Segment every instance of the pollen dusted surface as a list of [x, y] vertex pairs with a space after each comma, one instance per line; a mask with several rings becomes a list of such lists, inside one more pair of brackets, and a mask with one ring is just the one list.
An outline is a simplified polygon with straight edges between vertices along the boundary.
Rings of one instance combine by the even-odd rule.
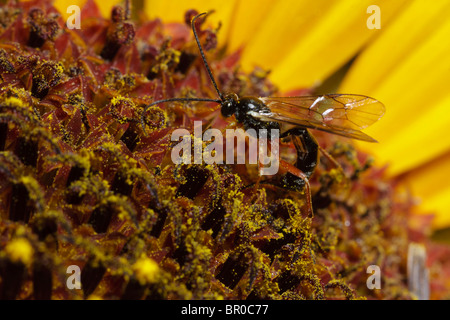
[[[410, 298], [406, 280], [407, 247], [410, 241], [425, 240], [423, 225], [413, 230], [407, 221], [412, 205], [396, 193], [394, 183], [384, 178], [382, 169], [370, 168], [370, 159], [339, 138], [322, 133], [314, 133], [319, 142], [344, 169], [340, 170], [325, 156], [310, 180], [314, 215], [310, 217], [304, 192], [287, 190], [278, 185], [258, 183], [257, 167], [248, 165], [175, 165], [170, 161], [171, 132], [178, 128], [192, 129], [193, 121], [201, 119], [216, 128], [225, 129], [227, 124], [214, 103], [167, 103], [150, 108], [144, 118], [145, 133], [141, 123], [141, 111], [152, 101], [175, 97], [200, 97], [217, 98], [203, 66], [188, 23], [166, 25], [161, 21], [128, 21], [123, 8], [114, 7], [111, 19], [101, 18], [94, 3], [89, 0], [82, 10], [81, 30], [69, 30], [54, 8], [46, 1], [29, 1], [3, 5], [0, 14], [0, 299], [247, 299], [335, 299], [372, 298], [385, 299]], [[239, 54], [221, 56], [216, 49], [216, 26], [198, 23], [198, 32], [221, 91], [256, 96], [268, 96], [276, 93], [276, 88], [266, 80], [266, 72], [259, 69], [250, 74], [239, 73]], [[366, 283], [368, 265], [379, 265], [383, 273], [383, 290], [368, 290]], [[72, 265], [80, 266], [82, 291], [66, 287], [67, 268]], [[283, 155], [288, 158], [295, 154], [292, 143], [285, 142]], [[193, 10], [186, 13], [187, 23], [196, 14]]]

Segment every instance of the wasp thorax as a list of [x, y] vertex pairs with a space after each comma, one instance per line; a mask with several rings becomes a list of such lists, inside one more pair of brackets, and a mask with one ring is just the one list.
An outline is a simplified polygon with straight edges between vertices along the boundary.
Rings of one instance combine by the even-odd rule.
[[239, 102], [239, 97], [234, 93], [229, 93], [224, 96], [223, 101], [221, 105], [221, 112], [224, 117], [229, 117], [231, 116], [236, 112], [237, 106]]

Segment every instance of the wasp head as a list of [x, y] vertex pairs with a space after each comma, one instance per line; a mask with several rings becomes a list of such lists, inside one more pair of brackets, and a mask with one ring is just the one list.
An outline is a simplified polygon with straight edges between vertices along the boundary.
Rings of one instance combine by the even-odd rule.
[[236, 94], [232, 93], [227, 93], [223, 98], [223, 100], [221, 104], [221, 112], [224, 117], [229, 117], [233, 115], [236, 112], [239, 101], [239, 97]]

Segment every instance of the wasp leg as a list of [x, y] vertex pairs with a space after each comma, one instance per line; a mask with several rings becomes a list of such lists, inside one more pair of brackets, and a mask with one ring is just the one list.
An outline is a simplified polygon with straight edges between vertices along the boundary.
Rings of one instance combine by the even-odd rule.
[[[292, 137], [294, 145], [297, 151], [297, 160], [294, 166], [302, 172], [307, 179], [309, 179], [318, 164], [318, 158], [319, 146], [315, 138], [310, 134], [308, 130], [297, 127], [284, 132], [279, 138], [284, 138], [290, 136]], [[305, 179], [299, 177], [289, 172], [282, 177], [282, 182], [285, 187], [299, 191], [302, 190], [305, 185]]]
[[[260, 183], [265, 183], [268, 181], [270, 181], [270, 179], [264, 180], [262, 180], [262, 174], [261, 174], [264, 167], [264, 165], [260, 158], [262, 156], [259, 152], [262, 150], [259, 150], [258, 153], [258, 176], [257, 180], [253, 183], [245, 187], [246, 188], [250, 187], [254, 187], [256, 191], [259, 187]], [[272, 146], [270, 140], [267, 141], [268, 150], [271, 154]]]
[[[295, 186], [302, 185], [301, 189], [293, 189], [299, 191], [305, 188], [305, 193], [307, 206], [308, 210], [308, 216], [313, 217], [313, 210], [312, 201], [311, 190], [308, 178], [309, 178], [305, 173], [295, 166], [285, 161], [280, 160], [280, 167], [281, 171], [287, 172], [283, 178], [289, 176], [291, 180], [295, 180]], [[281, 186], [291, 188], [285, 184]], [[284, 181], [281, 182], [284, 183]]]

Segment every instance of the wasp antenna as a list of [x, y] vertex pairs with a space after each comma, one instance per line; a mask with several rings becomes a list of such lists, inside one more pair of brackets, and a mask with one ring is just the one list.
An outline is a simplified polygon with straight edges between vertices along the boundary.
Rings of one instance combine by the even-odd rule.
[[211, 70], [208, 64], [202, 47], [199, 40], [195, 26], [195, 20], [201, 16], [206, 14], [208, 13], [204, 12], [197, 15], [192, 19], [191, 24], [194, 35], [196, 41], [203, 61], [208, 73], [210, 78], [221, 101], [223, 101], [223, 96], [218, 87]]
[[211, 102], [220, 103], [223, 101], [219, 99], [199, 98], [167, 98], [169, 99], [158, 100], [151, 103], [145, 106], [141, 116], [141, 124], [144, 132], [145, 134], [145, 120], [144, 122], [145, 115], [149, 107], [162, 103], [169, 102]]

